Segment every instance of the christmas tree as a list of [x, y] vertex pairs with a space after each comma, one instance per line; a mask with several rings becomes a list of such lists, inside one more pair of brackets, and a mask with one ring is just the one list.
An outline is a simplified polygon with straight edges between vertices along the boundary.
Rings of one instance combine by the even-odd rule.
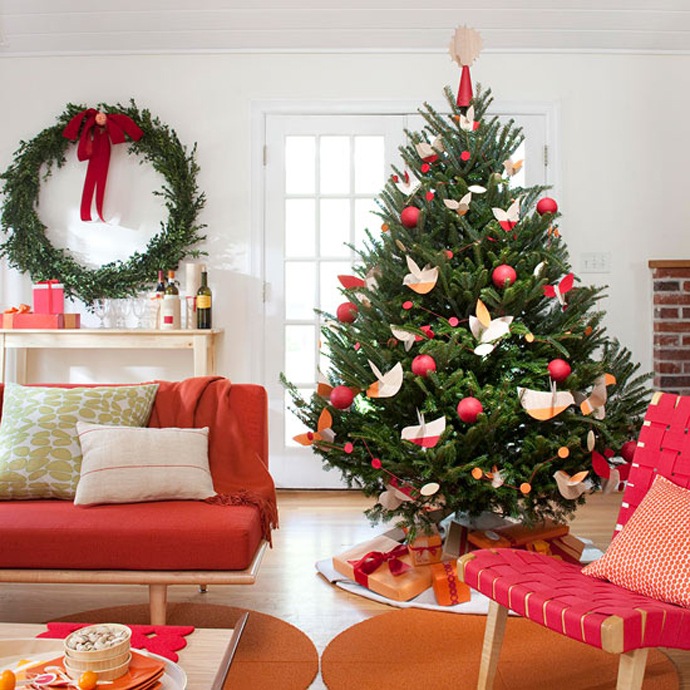
[[584, 502], [587, 492], [601, 486], [614, 490], [626, 476], [648, 390], [629, 352], [606, 334], [599, 303], [605, 289], [583, 285], [570, 268], [566, 244], [557, 226], [558, 206], [543, 187], [512, 187], [511, 178], [521, 164], [511, 158], [524, 138], [519, 128], [489, 115], [491, 93], [478, 87], [473, 98], [469, 72], [479, 41], [475, 31], [457, 30], [450, 50], [463, 69], [458, 98], [447, 87], [448, 113], [441, 113], [427, 104], [420, 110], [426, 123], [422, 132], [407, 132], [409, 144], [400, 149], [404, 169], [395, 169], [378, 198], [381, 233], [369, 233], [352, 276], [340, 276], [345, 301], [334, 315], [325, 313], [322, 334], [331, 364], [308, 401], [287, 381], [296, 413], [310, 431], [295, 438], [321, 455], [326, 466], [338, 468], [347, 482], [380, 499], [368, 513], [372, 519], [399, 519], [410, 526], [453, 513], [475, 515], [488, 511], [530, 522], [547, 517], [562, 520]]

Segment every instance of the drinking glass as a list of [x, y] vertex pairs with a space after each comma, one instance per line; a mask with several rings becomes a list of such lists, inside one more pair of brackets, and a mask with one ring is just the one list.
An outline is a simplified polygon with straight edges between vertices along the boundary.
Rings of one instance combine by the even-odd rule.
[[103, 298], [95, 299], [92, 305], [94, 314], [99, 320], [98, 328], [105, 328], [105, 319], [108, 314], [109, 310], [109, 300]]
[[144, 318], [147, 315], [149, 299], [143, 296], [133, 297], [130, 301], [132, 314], [136, 319], [136, 328], [141, 329], [145, 327]]

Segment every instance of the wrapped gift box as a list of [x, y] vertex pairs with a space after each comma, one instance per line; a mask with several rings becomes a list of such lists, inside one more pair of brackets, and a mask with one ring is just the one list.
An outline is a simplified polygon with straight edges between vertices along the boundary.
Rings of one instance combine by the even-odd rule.
[[585, 544], [579, 539], [571, 534], [567, 534], [549, 541], [549, 547], [552, 555], [560, 558], [565, 561], [576, 564], [580, 564]]
[[469, 586], [459, 580], [457, 573], [457, 562], [453, 560], [451, 561], [446, 561], [432, 565], [433, 588], [437, 603], [442, 606], [451, 606], [470, 601], [471, 595]]
[[418, 536], [408, 542], [408, 548], [415, 566], [429, 565], [441, 562], [443, 547], [441, 536], [436, 532], [432, 534]]
[[569, 526], [547, 519], [541, 522], [528, 526], [521, 523], [512, 523], [489, 530], [473, 530], [468, 535], [468, 541], [477, 548], [527, 548], [529, 544], [539, 541], [549, 542], [554, 539], [568, 535]]
[[[382, 535], [352, 548], [342, 554], [333, 557], [333, 567], [339, 573], [381, 595], [397, 601], [408, 601], [430, 587], [432, 583], [431, 566], [413, 567], [412, 558], [405, 546], [387, 536]], [[367, 573], [362, 566], [355, 567], [364, 560], [373, 565], [380, 563], [372, 572]], [[408, 567], [401, 573], [397, 575], [392, 574], [401, 564]]]
[[80, 313], [54, 314], [32, 313], [4, 313], [2, 316], [2, 327], [5, 329], [76, 329], [80, 328]]
[[51, 280], [47, 281], [41, 281], [33, 285], [33, 312], [37, 314], [54, 314], [56, 315], [64, 313], [64, 286], [56, 280]]

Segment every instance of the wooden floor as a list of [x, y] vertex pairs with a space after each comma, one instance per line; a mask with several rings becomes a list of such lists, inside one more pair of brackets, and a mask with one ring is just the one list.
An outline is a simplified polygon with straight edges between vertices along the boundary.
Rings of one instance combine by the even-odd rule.
[[[267, 552], [256, 584], [252, 586], [217, 586], [202, 594], [193, 587], [182, 586], [169, 588], [169, 601], [213, 603], [244, 607], [276, 616], [295, 625], [307, 633], [321, 652], [332, 638], [348, 627], [373, 615], [392, 610], [387, 606], [350, 594], [330, 585], [315, 571], [314, 563], [383, 531], [383, 525], [371, 526], [362, 512], [371, 503], [357, 492], [331, 491], [284, 491], [279, 494], [281, 528], [275, 533], [273, 549]], [[147, 602], [147, 589], [138, 586], [16, 585], [0, 585], [0, 620], [8, 622], [44, 622], [56, 617], [92, 608]], [[572, 529], [575, 534], [592, 539], [599, 548], [605, 549], [610, 538], [621, 498], [621, 494], [605, 496], [598, 494], [591, 497], [575, 518]], [[690, 652], [669, 652], [681, 671], [681, 689], [690, 690]], [[324, 688], [318, 679], [311, 688]]]

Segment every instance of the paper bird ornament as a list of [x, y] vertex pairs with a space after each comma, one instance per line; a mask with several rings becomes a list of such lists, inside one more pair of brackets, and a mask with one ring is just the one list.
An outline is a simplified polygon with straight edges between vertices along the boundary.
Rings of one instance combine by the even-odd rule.
[[410, 175], [407, 171], [405, 171], [402, 180], [398, 179], [394, 179], [395, 187], [401, 192], [407, 196], [411, 196], [420, 188], [421, 184], [420, 180], [415, 177]]
[[495, 207], [492, 210], [494, 216], [499, 223], [500, 227], [506, 232], [511, 232], [520, 220], [520, 204], [519, 200], [515, 200], [509, 207], [507, 210]]
[[556, 386], [556, 382], [552, 381], [550, 391], [539, 391], [522, 387], [518, 387], [518, 394], [520, 402], [522, 406], [530, 416], [541, 421], [545, 421], [553, 418], [575, 403], [573, 395], [567, 391], [557, 391]]
[[456, 29], [450, 43], [449, 50], [451, 57], [462, 69], [460, 84], [456, 101], [459, 107], [469, 107], [472, 99], [472, 87], [470, 73], [470, 67], [476, 59], [481, 51], [482, 47], [482, 40], [480, 35], [475, 29], [464, 26]]
[[563, 470], [557, 470], [553, 475], [560, 493], [565, 498], [571, 500], [575, 500], [584, 492], [590, 490], [592, 486], [591, 482], [586, 480], [588, 473], [587, 471], [579, 472], [571, 476]]
[[317, 381], [317, 387], [316, 391], [319, 396], [329, 401], [333, 387], [327, 380], [320, 370], [319, 370]]
[[464, 216], [468, 212], [472, 196], [472, 192], [468, 192], [459, 201], [452, 199], [444, 199], [444, 205], [448, 208], [457, 212], [459, 216]]
[[440, 136], [435, 138], [434, 143], [422, 142], [418, 143], [414, 146], [421, 159], [425, 162], [431, 163], [438, 159], [440, 153], [443, 153], [444, 149], [443, 141]]
[[459, 120], [459, 125], [461, 130], [469, 132], [476, 130], [479, 126], [479, 123], [474, 120], [474, 116], [475, 112], [473, 106], [470, 106], [464, 115], [461, 114]]
[[338, 280], [345, 289], [354, 291], [354, 295], [359, 299], [363, 306], [370, 306], [371, 302], [365, 294], [359, 291], [362, 287], [371, 291], [377, 288], [377, 275], [379, 272], [377, 267], [372, 267], [366, 274], [364, 278], [352, 275], [338, 275]]
[[607, 400], [607, 386], [615, 384], [616, 380], [613, 375], [606, 373], [596, 379], [591, 393], [580, 405], [581, 412], [585, 415], [591, 415], [596, 419], [605, 419], [605, 404]]
[[513, 176], [517, 174], [522, 168], [524, 163], [523, 159], [513, 162], [512, 159], [509, 159], [505, 161], [504, 160], [503, 165], [504, 169], [509, 176]]
[[332, 416], [327, 408], [324, 408], [321, 413], [318, 419], [316, 432], [309, 432], [295, 436], [293, 440], [304, 446], [309, 446], [322, 441], [332, 444], [335, 438], [335, 434], [331, 428], [332, 424]]
[[417, 425], [405, 427], [401, 432], [401, 439], [409, 441], [424, 448], [432, 448], [437, 444], [442, 434], [446, 427], [446, 420], [444, 416], [438, 418], [428, 423], [425, 422], [424, 415], [418, 411], [417, 413], [419, 424]]
[[393, 485], [387, 483], [385, 491], [380, 494], [378, 498], [378, 501], [384, 509], [392, 511], [396, 509], [405, 502], [411, 502], [415, 500], [407, 493]]
[[568, 273], [556, 284], [544, 286], [543, 290], [545, 297], [555, 297], [564, 309], [566, 308], [565, 295], [568, 292], [573, 288], [574, 282], [574, 273]]
[[438, 279], [438, 268], [428, 264], [421, 270], [414, 260], [409, 255], [406, 257], [408, 268], [411, 272], [405, 276], [402, 283], [419, 294], [426, 294], [434, 288]]
[[468, 188], [468, 192], [458, 201], [453, 199], [444, 199], [444, 205], [448, 208], [457, 212], [459, 216], [464, 216], [469, 209], [472, 198], [472, 194], [481, 194], [486, 192], [486, 188], [479, 185], [473, 185]]
[[403, 368], [401, 363], [399, 362], [391, 369], [386, 374], [382, 374], [372, 361], [368, 360], [369, 365], [377, 379], [377, 381], [370, 385], [366, 391], [366, 395], [371, 398], [386, 398], [395, 396], [401, 388], [403, 380]]
[[414, 344], [417, 340], [417, 336], [415, 334], [392, 325], [391, 324], [390, 328], [393, 335], [396, 339], [403, 343], [406, 351], [409, 351]]
[[492, 319], [488, 310], [481, 300], [477, 300], [476, 311], [476, 316], [469, 315], [469, 324], [470, 330], [475, 338], [480, 343], [474, 350], [475, 354], [482, 356], [490, 354], [495, 347], [496, 341], [510, 333], [510, 325], [513, 320], [513, 316], [505, 316]]

